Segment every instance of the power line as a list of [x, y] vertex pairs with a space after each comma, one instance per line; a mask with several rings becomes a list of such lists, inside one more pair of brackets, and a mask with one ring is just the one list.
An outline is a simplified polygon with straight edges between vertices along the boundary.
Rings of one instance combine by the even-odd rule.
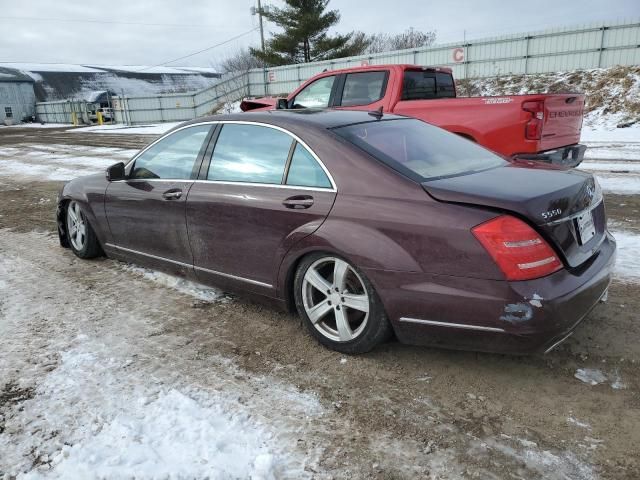
[[217, 28], [213, 25], [197, 24], [182, 24], [160, 23], [148, 23], [138, 22], [118, 21], [89, 19], [79, 19], [57, 18], [34, 17], [12, 16], [0, 16], [0, 21], [5, 20], [43, 21], [50, 22], [79, 23], [111, 24], [116, 25], [143, 26], [164, 27], [175, 27], [182, 28], [180, 27], [195, 28]]
[[260, 28], [257, 27], [222, 42], [214, 45], [181, 57], [170, 60], [165, 62], [150, 66], [138, 71], [144, 71], [153, 68], [166, 65], [181, 60], [195, 56], [202, 53], [213, 49], [229, 43], [242, 37], [254, 32]]

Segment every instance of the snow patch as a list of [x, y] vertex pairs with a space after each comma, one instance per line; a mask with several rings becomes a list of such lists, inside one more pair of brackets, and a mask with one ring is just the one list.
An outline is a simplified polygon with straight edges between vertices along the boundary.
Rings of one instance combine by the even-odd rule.
[[599, 369], [587, 368], [577, 369], [574, 375], [574, 377], [589, 385], [593, 386], [609, 382], [611, 387], [615, 390], [625, 389], [628, 387], [622, 381], [619, 371], [616, 369], [610, 374], [606, 374]]
[[598, 173], [596, 176], [604, 192], [608, 193], [626, 195], [631, 195], [640, 194], [640, 176], [622, 175], [606, 175]]
[[[103, 478], [251, 478], [274, 479], [278, 469], [278, 459], [268, 447], [271, 436], [243, 410], [227, 410], [219, 399], [197, 392], [187, 395], [175, 389], [154, 391], [137, 388], [135, 392], [125, 392], [114, 384], [112, 372], [126, 368], [115, 359], [102, 359], [82, 348], [76, 348], [61, 354], [61, 363], [38, 388], [36, 398], [26, 401], [28, 410], [40, 404], [46, 412], [48, 421], [62, 420], [51, 407], [63, 407], [66, 402], [78, 403], [88, 410], [67, 427], [83, 429], [83, 435], [70, 445], [62, 445], [58, 453], [51, 456], [51, 470], [33, 471], [23, 476], [24, 479], [47, 478], [82, 479], [93, 478], [98, 471]], [[96, 395], [97, 404], [92, 407], [86, 395]]]
[[640, 235], [627, 231], [621, 230], [611, 231], [617, 242], [617, 256], [614, 274], [619, 280], [631, 282], [640, 282], [640, 257], [638, 253], [640, 250]]
[[199, 300], [211, 302], [224, 298], [224, 294], [218, 290], [201, 284], [177, 277], [153, 270], [132, 265], [124, 265], [123, 268], [127, 271], [140, 276], [157, 284], [162, 286], [171, 288], [179, 292], [193, 297]]
[[9, 177], [13, 179], [32, 179], [44, 181], [66, 181], [80, 176], [103, 172], [105, 168], [119, 161], [128, 161], [138, 150], [104, 147], [98, 147], [75, 145], [42, 145], [20, 144], [13, 147], [0, 147], [0, 177]]
[[583, 368], [585, 369], [578, 369], [574, 375], [574, 377], [582, 381], [592, 386], [607, 382], [607, 378], [603, 372], [597, 369]]
[[74, 133], [98, 133], [121, 134], [134, 134], [139, 135], [143, 134], [156, 135], [161, 135], [184, 122], [167, 122], [169, 123], [130, 126], [119, 124], [84, 127], [71, 129], [67, 131]]
[[581, 428], [590, 429], [591, 429], [591, 427], [588, 423], [582, 422], [578, 420], [572, 416], [571, 416], [567, 418], [567, 422]]

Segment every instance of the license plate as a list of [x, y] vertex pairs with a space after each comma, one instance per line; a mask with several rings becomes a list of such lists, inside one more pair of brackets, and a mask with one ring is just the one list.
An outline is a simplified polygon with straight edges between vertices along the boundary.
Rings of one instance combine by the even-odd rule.
[[581, 244], [584, 245], [594, 237], [596, 232], [592, 213], [593, 212], [589, 211], [578, 217], [576, 221]]

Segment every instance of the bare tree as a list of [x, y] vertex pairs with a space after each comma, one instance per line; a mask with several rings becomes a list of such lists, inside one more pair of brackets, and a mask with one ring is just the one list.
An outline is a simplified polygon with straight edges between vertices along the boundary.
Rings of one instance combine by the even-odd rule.
[[243, 48], [231, 54], [221, 61], [217, 62], [217, 67], [221, 73], [238, 72], [245, 72], [255, 68], [263, 68], [265, 65], [263, 61], [253, 55], [248, 48]]
[[385, 33], [374, 34], [370, 36], [370, 43], [365, 53], [378, 53], [390, 51], [430, 46], [435, 42], [436, 34], [434, 31], [422, 32], [411, 27], [403, 33], [392, 35]]

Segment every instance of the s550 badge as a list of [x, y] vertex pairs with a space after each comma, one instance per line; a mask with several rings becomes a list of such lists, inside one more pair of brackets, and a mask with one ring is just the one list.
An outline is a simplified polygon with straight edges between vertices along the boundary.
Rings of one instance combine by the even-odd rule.
[[560, 215], [562, 214], [562, 210], [560, 209], [554, 209], [544, 212], [542, 212], [541, 215], [543, 219], [547, 220]]

